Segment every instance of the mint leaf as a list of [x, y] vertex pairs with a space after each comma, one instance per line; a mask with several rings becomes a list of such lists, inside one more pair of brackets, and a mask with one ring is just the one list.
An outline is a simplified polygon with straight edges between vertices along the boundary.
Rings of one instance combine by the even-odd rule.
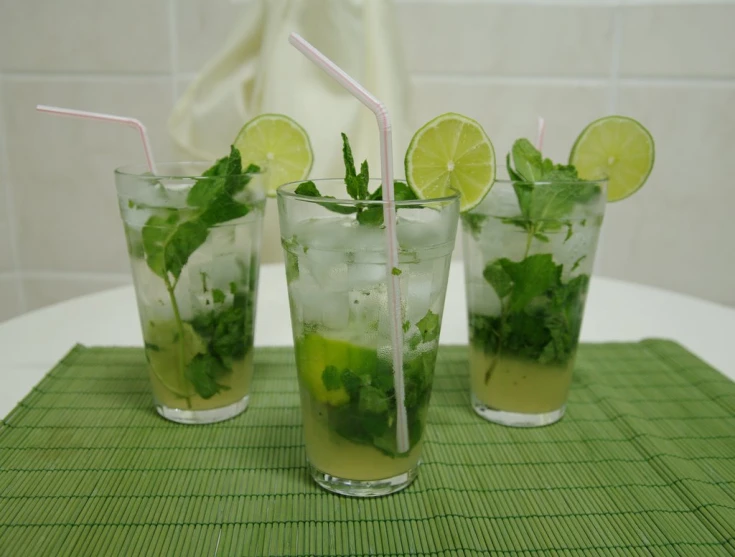
[[439, 316], [430, 310], [428, 310], [427, 314], [417, 322], [417, 326], [422, 336], [424, 342], [429, 342], [438, 339], [440, 331], [440, 323]]
[[[394, 199], [397, 201], [414, 200], [418, 199], [415, 193], [405, 182], [399, 181], [394, 181]], [[382, 200], [383, 196], [382, 185], [380, 185], [369, 197], [370, 200]]]
[[523, 138], [516, 141], [512, 148], [512, 155], [516, 173], [526, 181], [531, 183], [541, 181], [546, 171], [546, 165], [540, 153], [527, 139]]
[[191, 254], [206, 241], [208, 234], [207, 226], [199, 221], [189, 221], [179, 222], [179, 214], [175, 212], [166, 217], [155, 215], [150, 217], [142, 229], [142, 240], [148, 266], [156, 274], [162, 278], [166, 278], [169, 272], [175, 279], [179, 277]]
[[599, 191], [599, 187], [594, 184], [582, 182], [573, 183], [567, 182], [559, 182], [561, 183], [541, 184], [534, 187], [529, 208], [529, 216], [532, 220], [545, 221], [552, 221], [547, 224], [546, 229], [550, 226], [555, 226], [557, 230], [562, 224], [559, 220], [564, 218], [573, 210], [575, 205], [579, 203], [585, 203], [593, 198]]
[[[295, 194], [311, 197], [327, 199], [335, 199], [335, 196], [322, 196], [317, 187], [313, 181], [308, 181], [300, 184], [295, 190]], [[350, 214], [360, 211], [359, 207], [352, 205], [344, 205], [336, 203], [323, 203], [322, 205], [328, 210], [341, 214]]]
[[373, 206], [364, 209], [357, 214], [356, 219], [362, 225], [381, 226], [384, 222], [384, 217], [383, 208], [380, 206]]
[[574, 272], [580, 265], [582, 262], [587, 256], [588, 255], [583, 255], [577, 259], [573, 264], [570, 270], [570, 272]]
[[363, 161], [359, 174], [357, 174], [350, 144], [347, 135], [342, 132], [343, 146], [343, 157], [345, 168], [345, 184], [347, 189], [347, 193], [354, 199], [359, 200], [364, 200], [368, 198], [368, 191], [369, 173], [367, 161]]
[[488, 283], [492, 286], [499, 298], [503, 298], [511, 292], [513, 288], [513, 282], [509, 274], [504, 269], [500, 261], [496, 260], [494, 262], [487, 264], [483, 272], [483, 276]]
[[331, 391], [338, 390], [342, 387], [341, 377], [341, 373], [335, 366], [329, 365], [324, 370], [322, 373], [322, 381], [327, 391]]
[[[379, 205], [365, 207], [357, 216], [357, 219], [360, 224], [366, 225], [381, 226], [384, 222], [384, 212], [383, 207]], [[414, 200], [418, 199], [415, 193], [404, 182], [396, 181], [394, 184], [394, 201]], [[382, 200], [383, 196], [382, 185], [369, 195], [369, 200]]]
[[379, 389], [368, 384], [360, 389], [359, 402], [359, 409], [363, 412], [370, 412], [379, 414], [388, 411], [388, 399], [385, 393]]
[[535, 297], [558, 285], [560, 281], [562, 266], [558, 266], [553, 262], [551, 254], [538, 254], [530, 256], [519, 262], [514, 262], [506, 258], [499, 259], [498, 263], [511, 279], [513, 284], [509, 302], [509, 311], [516, 311], [524, 307]]
[[212, 294], [214, 303], [222, 303], [224, 302], [226, 297], [224, 292], [222, 290], [218, 289], [214, 288], [216, 289], [212, 289]]
[[359, 375], [358, 375], [349, 368], [345, 368], [341, 373], [340, 378], [342, 384], [352, 399], [353, 398], [357, 397], [360, 389], [362, 386], [362, 381]]
[[392, 275], [396, 276], [400, 276], [402, 273], [402, 272], [399, 268], [393, 267], [391, 271]]
[[191, 361], [186, 368], [184, 374], [186, 378], [190, 381], [198, 395], [204, 399], [208, 399], [220, 392], [222, 390], [229, 390], [229, 387], [218, 383], [217, 379], [226, 373], [227, 371], [218, 359], [208, 354], [197, 354]]
[[254, 333], [253, 329], [254, 313], [255, 309], [253, 300], [249, 293], [238, 292], [233, 296], [232, 304], [195, 315], [190, 322], [193, 328], [206, 344], [208, 352], [219, 360], [227, 368], [231, 367], [232, 361], [243, 359], [248, 350], [252, 346]]
[[485, 215], [478, 213], [462, 213], [460, 215], [465, 230], [471, 234], [478, 241], [482, 228], [482, 224], [489, 218]]
[[243, 171], [240, 152], [232, 145], [230, 155], [220, 159], [209, 169], [203, 173], [203, 177], [196, 181], [187, 194], [187, 205], [194, 207], [204, 207], [210, 204], [216, 199], [224, 196], [231, 197], [241, 192], [250, 181], [252, 174], [260, 170], [258, 166], [251, 164]]
[[317, 187], [313, 181], [306, 181], [299, 184], [295, 190], [295, 194], [299, 195], [313, 197], [322, 197], [322, 196]]

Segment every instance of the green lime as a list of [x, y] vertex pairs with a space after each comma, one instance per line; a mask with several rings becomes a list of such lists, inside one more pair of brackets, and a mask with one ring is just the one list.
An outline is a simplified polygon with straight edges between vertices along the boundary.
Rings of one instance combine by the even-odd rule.
[[313, 162], [313, 154], [309, 138], [305, 130], [291, 118], [280, 114], [263, 114], [245, 124], [234, 141], [234, 145], [240, 152], [244, 166], [250, 163], [256, 164], [267, 172], [265, 177], [268, 195], [274, 198], [277, 187], [285, 183], [305, 179], [311, 170]]
[[581, 178], [591, 180], [608, 178], [607, 201], [617, 201], [628, 197], [641, 188], [646, 181], [653, 167], [655, 156], [654, 140], [649, 131], [634, 119], [622, 116], [609, 116], [594, 121], [585, 128], [575, 142], [570, 155], [570, 164], [575, 166]]
[[406, 178], [409, 185], [420, 199], [429, 199], [450, 195], [453, 188], [460, 194], [460, 211], [464, 212], [470, 210], [482, 201], [494, 183], [496, 171], [496, 160], [493, 145], [480, 124], [471, 118], [455, 113], [447, 113], [433, 119], [418, 130], [410, 142], [405, 159]]
[[349, 369], [357, 375], [371, 374], [377, 368], [377, 350], [356, 345], [346, 341], [326, 338], [316, 334], [308, 334], [296, 342], [296, 357], [299, 374], [314, 398], [321, 402], [337, 406], [341, 405], [349, 401], [349, 395], [343, 386], [331, 390], [327, 389], [323, 377], [325, 370], [330, 366], [335, 367], [335, 372], [340, 374], [345, 369]]

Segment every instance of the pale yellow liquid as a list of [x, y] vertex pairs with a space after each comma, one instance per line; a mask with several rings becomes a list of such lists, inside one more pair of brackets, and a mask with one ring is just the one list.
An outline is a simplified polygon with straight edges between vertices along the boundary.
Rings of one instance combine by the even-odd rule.
[[[511, 357], [495, 357], [471, 346], [469, 360], [472, 393], [483, 403], [492, 409], [509, 412], [531, 414], [537, 414], [551, 412], [559, 409], [565, 404], [571, 382], [574, 360], [573, 356], [565, 365], [547, 365]], [[496, 359], [489, 381], [485, 382], [486, 373]]]
[[328, 428], [327, 420], [327, 406], [313, 399], [302, 386], [302, 405], [303, 423], [307, 457], [311, 464], [321, 471], [341, 479], [356, 480], [378, 480], [390, 478], [405, 473], [417, 465], [420, 458], [422, 442], [417, 443], [406, 456], [392, 458], [372, 446], [353, 443]]
[[204, 399], [199, 396], [188, 381], [182, 378], [178, 364], [178, 357], [173, 350], [173, 346], [169, 349], [173, 352], [162, 357], [151, 358], [149, 369], [154, 397], [158, 403], [169, 408], [185, 410], [210, 410], [225, 407], [240, 401], [249, 393], [253, 372], [253, 349], [249, 351], [242, 360], [233, 361], [231, 371], [216, 380], [219, 384], [229, 388], [222, 390], [210, 398]]

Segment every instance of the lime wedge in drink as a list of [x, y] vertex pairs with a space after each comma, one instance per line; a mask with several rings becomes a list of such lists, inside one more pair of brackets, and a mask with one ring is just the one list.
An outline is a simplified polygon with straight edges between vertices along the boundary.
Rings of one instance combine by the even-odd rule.
[[337, 406], [341, 405], [349, 401], [349, 395], [342, 385], [332, 386], [328, 389], [324, 379], [324, 371], [331, 366], [334, 373], [341, 374], [346, 368], [358, 376], [369, 375], [374, 372], [378, 363], [376, 350], [356, 345], [346, 341], [326, 338], [316, 334], [308, 334], [296, 342], [296, 356], [300, 375], [306, 386], [317, 401]]
[[313, 165], [313, 154], [309, 138], [305, 130], [291, 118], [280, 114], [263, 114], [244, 124], [233, 144], [240, 152], [244, 166], [250, 163], [256, 164], [266, 171], [266, 182], [268, 195], [274, 198], [277, 187], [285, 183], [306, 179]]
[[496, 163], [494, 148], [483, 128], [475, 120], [456, 113], [446, 113], [430, 121], [417, 131], [410, 143], [405, 158], [406, 181], [420, 199], [428, 199], [442, 197], [450, 194], [452, 188], [460, 194], [460, 211], [467, 211], [479, 204], [489, 191], [495, 179]]
[[594, 121], [585, 128], [575, 142], [570, 155], [570, 163], [576, 167], [580, 178], [591, 180], [608, 178], [607, 201], [618, 201], [631, 195], [643, 186], [653, 167], [655, 156], [654, 141], [649, 131], [633, 118], [620, 116], [609, 116]]

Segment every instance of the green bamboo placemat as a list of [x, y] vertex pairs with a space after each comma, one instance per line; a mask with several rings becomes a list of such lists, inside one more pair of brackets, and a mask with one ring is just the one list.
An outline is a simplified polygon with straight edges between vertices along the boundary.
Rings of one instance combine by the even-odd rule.
[[295, 372], [290, 349], [258, 349], [251, 408], [231, 421], [207, 426], [177, 426], [158, 417], [152, 408], [142, 349], [75, 347], [0, 425], [0, 555], [485, 555], [489, 554], [666, 555], [735, 555], [735, 384], [673, 342], [652, 340], [634, 344], [590, 344], [580, 348], [568, 413], [561, 423], [545, 428], [522, 431], [488, 424], [469, 409], [466, 347], [441, 347], [423, 463], [418, 480], [402, 494], [362, 501], [328, 494], [310, 481], [305, 470]]

